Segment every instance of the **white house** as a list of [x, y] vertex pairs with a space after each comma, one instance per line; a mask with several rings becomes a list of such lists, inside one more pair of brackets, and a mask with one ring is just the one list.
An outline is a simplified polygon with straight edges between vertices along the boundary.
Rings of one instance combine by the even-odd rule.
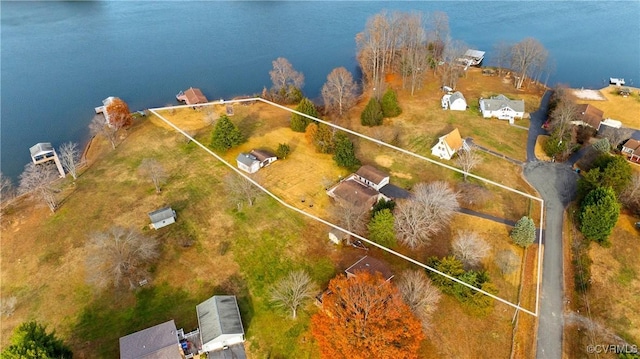
[[236, 159], [238, 168], [248, 173], [253, 173], [257, 172], [260, 168], [260, 161], [254, 156], [250, 154], [244, 153], [240, 153]]
[[439, 157], [441, 159], [450, 160], [456, 152], [462, 149], [468, 149], [468, 146], [465, 141], [463, 141], [461, 137], [458, 129], [457, 128], [445, 135], [440, 137], [437, 144], [431, 149], [432, 155]]
[[524, 100], [511, 100], [502, 94], [488, 99], [480, 99], [479, 101], [480, 109], [484, 118], [490, 118], [494, 117], [503, 120], [508, 120], [510, 124], [513, 124], [515, 118], [524, 118]]
[[221, 296], [214, 296], [196, 306], [197, 313], [202, 345], [202, 352], [210, 352], [224, 350], [229, 347], [236, 344], [242, 345], [245, 339], [244, 335], [244, 331], [239, 310], [235, 296], [229, 295], [223, 295]]
[[467, 107], [467, 104], [465, 99], [461, 92], [458, 91], [452, 94], [445, 94], [442, 98], [441, 102], [443, 110], [444, 109], [459, 111], [465, 111]]
[[637, 162], [640, 163], [640, 141], [633, 139], [629, 139], [622, 147], [622, 153], [627, 156], [628, 159], [633, 162]]
[[383, 171], [379, 170], [371, 165], [365, 165], [361, 166], [355, 174], [355, 178], [359, 181], [374, 189], [378, 191], [384, 186], [389, 183], [389, 175]]
[[151, 221], [151, 227], [157, 230], [173, 223], [175, 223], [176, 217], [176, 212], [170, 207], [165, 207], [149, 213], [148, 214]]

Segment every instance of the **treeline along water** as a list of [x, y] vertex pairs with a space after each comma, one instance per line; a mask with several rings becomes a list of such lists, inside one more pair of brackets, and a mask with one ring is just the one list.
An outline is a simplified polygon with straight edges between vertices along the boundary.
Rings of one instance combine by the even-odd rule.
[[640, 1], [613, 2], [520, 2], [194, 2], [3, 2], [1, 6], [1, 170], [15, 179], [29, 159], [28, 148], [38, 142], [52, 142], [56, 147], [67, 141], [81, 142], [87, 139], [87, 127], [94, 110], [106, 96], [120, 96], [135, 110], [175, 103], [175, 93], [190, 86], [199, 87], [211, 99], [259, 93], [264, 86], [270, 87], [271, 61], [280, 56], [288, 58], [295, 68], [306, 75], [304, 93], [316, 99], [329, 71], [340, 65], [356, 72], [355, 35], [362, 30], [368, 17], [382, 10], [419, 11], [426, 13], [442, 11], [448, 14], [452, 37], [486, 52], [490, 60], [492, 47], [500, 40], [515, 42], [529, 36], [537, 38], [549, 51], [557, 68], [549, 83], [565, 83], [575, 87], [599, 88], [610, 75], [640, 82]]

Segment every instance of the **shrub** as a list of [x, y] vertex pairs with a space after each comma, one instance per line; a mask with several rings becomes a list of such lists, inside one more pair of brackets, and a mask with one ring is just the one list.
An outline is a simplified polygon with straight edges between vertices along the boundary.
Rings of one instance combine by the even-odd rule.
[[532, 219], [526, 216], [524, 216], [517, 222], [515, 226], [510, 235], [513, 240], [516, 244], [526, 248], [530, 245], [535, 241], [536, 234], [536, 230], [535, 225]]
[[361, 114], [361, 124], [365, 126], [377, 126], [382, 124], [383, 120], [383, 114], [381, 105], [379, 101], [375, 98], [371, 98]]
[[390, 118], [391, 117], [395, 117], [400, 115], [402, 111], [398, 103], [396, 92], [390, 88], [384, 93], [381, 102], [381, 106], [382, 112], [384, 117]]
[[277, 149], [276, 151], [276, 155], [278, 158], [285, 159], [291, 151], [289, 145], [284, 143], [280, 143], [282, 144], [279, 144]]

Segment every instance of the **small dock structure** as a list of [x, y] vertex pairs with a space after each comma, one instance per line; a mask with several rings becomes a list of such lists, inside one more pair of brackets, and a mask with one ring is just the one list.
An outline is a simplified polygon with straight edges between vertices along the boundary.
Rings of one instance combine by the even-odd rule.
[[191, 87], [190, 88], [177, 94], [176, 96], [176, 100], [185, 102], [185, 104], [190, 105], [200, 104], [209, 102], [200, 89]]
[[32, 160], [34, 164], [40, 164], [45, 163], [53, 160], [60, 174], [60, 178], [65, 178], [65, 172], [57, 154], [51, 143], [39, 143], [29, 148]]
[[625, 81], [624, 78], [610, 78], [609, 81], [610, 84], [613, 85], [620, 86], [625, 85]]
[[473, 66], [479, 66], [482, 62], [484, 58], [486, 52], [477, 50], [470, 49], [465, 52], [465, 53], [462, 58], [459, 58], [458, 61], [462, 63], [465, 67], [465, 71], [468, 67]]

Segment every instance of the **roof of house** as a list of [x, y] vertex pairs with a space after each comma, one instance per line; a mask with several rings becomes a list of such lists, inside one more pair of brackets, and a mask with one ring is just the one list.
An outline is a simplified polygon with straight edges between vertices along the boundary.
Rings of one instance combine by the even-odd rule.
[[382, 181], [389, 176], [386, 172], [380, 170], [370, 165], [363, 165], [357, 170], [356, 174], [361, 177], [366, 179], [374, 183], [378, 184]]
[[440, 139], [445, 141], [450, 148], [455, 151], [459, 150], [463, 146], [463, 142], [458, 129], [457, 128], [452, 131], [444, 136], [440, 137]]
[[156, 223], [165, 220], [174, 216], [174, 212], [171, 207], [165, 207], [149, 213], [148, 214], [152, 223]]
[[581, 104], [576, 107], [578, 114], [579, 120], [597, 129], [602, 121], [603, 119], [603, 111], [589, 104]]
[[244, 335], [244, 333], [239, 310], [235, 296], [229, 295], [222, 295], [218, 296], [214, 296], [196, 306], [199, 326], [203, 344], [205, 344], [217, 338], [223, 334], [240, 334]]
[[207, 98], [204, 96], [200, 89], [191, 87], [190, 88], [184, 91], [183, 93], [185, 97], [185, 100], [186, 104], [195, 104], [204, 103], [208, 102]]
[[237, 156], [236, 160], [241, 163], [246, 165], [247, 166], [251, 166], [255, 161], [259, 161], [258, 160], [254, 155], [245, 153], [241, 153]]
[[255, 158], [261, 162], [269, 158], [277, 157], [276, 156], [276, 155], [267, 150], [253, 149], [250, 153], [250, 155], [254, 156]]
[[354, 180], [345, 180], [336, 186], [333, 191], [333, 194], [338, 198], [354, 204], [354, 205], [359, 206], [368, 204], [376, 199], [379, 193], [373, 188], [364, 185]]
[[480, 101], [484, 103], [484, 109], [491, 111], [496, 111], [506, 107], [510, 108], [517, 112], [524, 112], [524, 100], [512, 100], [501, 94], [487, 99], [480, 99]]
[[29, 148], [30, 149], [30, 153], [32, 157], [34, 157], [38, 155], [43, 153], [52, 152], [53, 148], [51, 143], [39, 143]]
[[466, 103], [466, 101], [462, 93], [458, 91], [454, 92], [456, 93], [451, 94], [449, 99], [450, 103], [456, 102], [455, 101], [460, 99]]
[[173, 319], [164, 323], [130, 334], [119, 339], [120, 349], [120, 359], [126, 359], [151, 358], [181, 358], [182, 356], [178, 339], [176, 326]]
[[630, 139], [623, 145], [623, 147], [636, 151], [640, 151], [640, 140]]
[[378, 190], [378, 191], [387, 197], [388, 197], [392, 199], [403, 199], [408, 198], [412, 195], [411, 194], [410, 192], [404, 189], [399, 187], [392, 184], [387, 184]]
[[345, 270], [347, 274], [355, 275], [359, 271], [366, 271], [372, 274], [379, 273], [382, 275], [385, 280], [389, 280], [394, 276], [386, 263], [373, 257], [367, 256], [362, 257], [362, 258]]
[[244, 343], [240, 343], [227, 346], [226, 349], [212, 351], [207, 353], [207, 359], [245, 359], [247, 358], [244, 346]]

